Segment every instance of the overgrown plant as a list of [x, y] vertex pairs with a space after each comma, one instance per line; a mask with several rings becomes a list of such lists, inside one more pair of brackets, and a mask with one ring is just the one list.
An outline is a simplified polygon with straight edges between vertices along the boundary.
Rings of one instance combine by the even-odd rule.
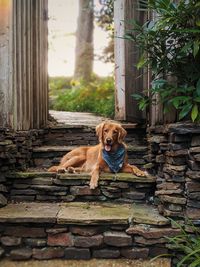
[[[148, 0], [147, 8], [153, 15], [154, 19], [148, 21], [142, 25], [135, 21], [129, 22], [133, 24], [133, 29], [126, 33], [125, 38], [134, 41], [137, 45], [140, 52], [140, 59], [136, 68], [141, 68], [150, 67], [152, 74], [152, 85], [150, 91], [150, 96], [140, 95], [137, 94], [133, 95], [139, 102], [139, 108], [143, 110], [151, 103], [155, 100], [155, 95], [159, 95], [159, 99], [164, 105], [164, 111], [168, 112], [172, 106], [178, 111], [178, 119], [188, 118], [189, 114], [193, 122], [200, 121], [200, 1], [194, 0], [181, 0], [177, 1], [167, 0]], [[140, 0], [140, 3], [143, 3], [143, 10], [147, 1]]]
[[173, 253], [175, 258], [179, 254], [178, 260], [177, 267], [181, 267], [185, 266], [190, 267], [199, 267], [200, 265], [200, 230], [197, 226], [196, 228], [192, 223], [188, 223], [192, 233], [190, 233], [186, 232], [182, 226], [174, 221], [172, 222], [181, 230], [180, 234], [174, 237], [168, 238], [170, 244], [171, 250], [172, 248], [174, 253]]
[[[62, 84], [60, 79], [58, 83], [56, 78], [51, 78], [51, 86], [52, 90], [50, 90], [50, 95], [52, 100], [50, 102], [50, 108], [56, 110], [82, 112], [90, 112], [105, 116], [110, 118], [114, 117], [114, 81], [113, 77], [109, 77], [101, 78], [93, 76], [92, 80], [88, 83], [81, 81], [71, 81], [70, 85], [66, 84], [64, 87], [68, 86], [68, 89], [64, 89], [59, 87], [58, 86], [56, 91], [56, 86]], [[67, 80], [64, 78], [63, 83]]]

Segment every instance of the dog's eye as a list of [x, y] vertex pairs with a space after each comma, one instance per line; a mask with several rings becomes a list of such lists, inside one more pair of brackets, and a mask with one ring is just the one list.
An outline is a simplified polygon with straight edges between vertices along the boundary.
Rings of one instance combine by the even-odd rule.
[[119, 132], [116, 130], [115, 129], [114, 134], [117, 134]]
[[105, 129], [104, 132], [107, 133], [108, 131], [108, 129]]

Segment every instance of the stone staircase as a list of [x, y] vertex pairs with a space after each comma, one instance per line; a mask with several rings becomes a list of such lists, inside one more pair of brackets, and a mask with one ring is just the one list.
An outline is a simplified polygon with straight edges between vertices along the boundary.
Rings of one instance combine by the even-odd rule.
[[[15, 260], [39, 259], [39, 260], [60, 258], [65, 259], [115, 258], [142, 259], [168, 253], [167, 240], [164, 236], [172, 236], [177, 234], [179, 230], [171, 228], [169, 220], [160, 215], [153, 203], [155, 188], [155, 178], [150, 175], [146, 177], [137, 177], [131, 174], [118, 173], [117, 175], [104, 173], [100, 178], [99, 187], [93, 191], [89, 187], [89, 175], [85, 173], [77, 174], [63, 174], [47, 173], [46, 168], [57, 163], [62, 156], [73, 148], [80, 145], [92, 145], [97, 143], [94, 128], [82, 126], [66, 126], [52, 127], [42, 134], [44, 139], [38, 141], [38, 145], [33, 148], [32, 153], [31, 168], [27, 170], [7, 173], [4, 179], [4, 183], [7, 193], [9, 204], [0, 210], [0, 256], [5, 255]], [[130, 162], [140, 167], [146, 163], [147, 148], [144, 129], [129, 125], [125, 125], [128, 135], [126, 140]]]

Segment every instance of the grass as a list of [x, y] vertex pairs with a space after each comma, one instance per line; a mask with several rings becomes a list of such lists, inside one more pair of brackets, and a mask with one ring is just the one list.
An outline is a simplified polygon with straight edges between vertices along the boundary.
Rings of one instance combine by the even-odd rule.
[[114, 81], [113, 77], [108, 77], [104, 78], [94, 77], [91, 82], [87, 83], [80, 81], [81, 82], [74, 81], [70, 78], [62, 77], [51, 77], [49, 85], [50, 87], [50, 109], [63, 111], [86, 112], [91, 112], [100, 115], [112, 118], [114, 117]]

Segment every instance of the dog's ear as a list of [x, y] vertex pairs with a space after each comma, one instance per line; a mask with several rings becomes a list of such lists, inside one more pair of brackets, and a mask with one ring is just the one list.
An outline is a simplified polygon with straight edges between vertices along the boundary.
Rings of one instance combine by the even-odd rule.
[[127, 134], [127, 131], [121, 126], [119, 126], [118, 141], [119, 145], [120, 144], [122, 143], [124, 139]]
[[103, 130], [105, 123], [106, 122], [102, 122], [102, 123], [96, 126], [96, 135], [97, 135], [99, 139], [99, 143], [100, 142], [104, 141], [102, 140], [103, 138]]

